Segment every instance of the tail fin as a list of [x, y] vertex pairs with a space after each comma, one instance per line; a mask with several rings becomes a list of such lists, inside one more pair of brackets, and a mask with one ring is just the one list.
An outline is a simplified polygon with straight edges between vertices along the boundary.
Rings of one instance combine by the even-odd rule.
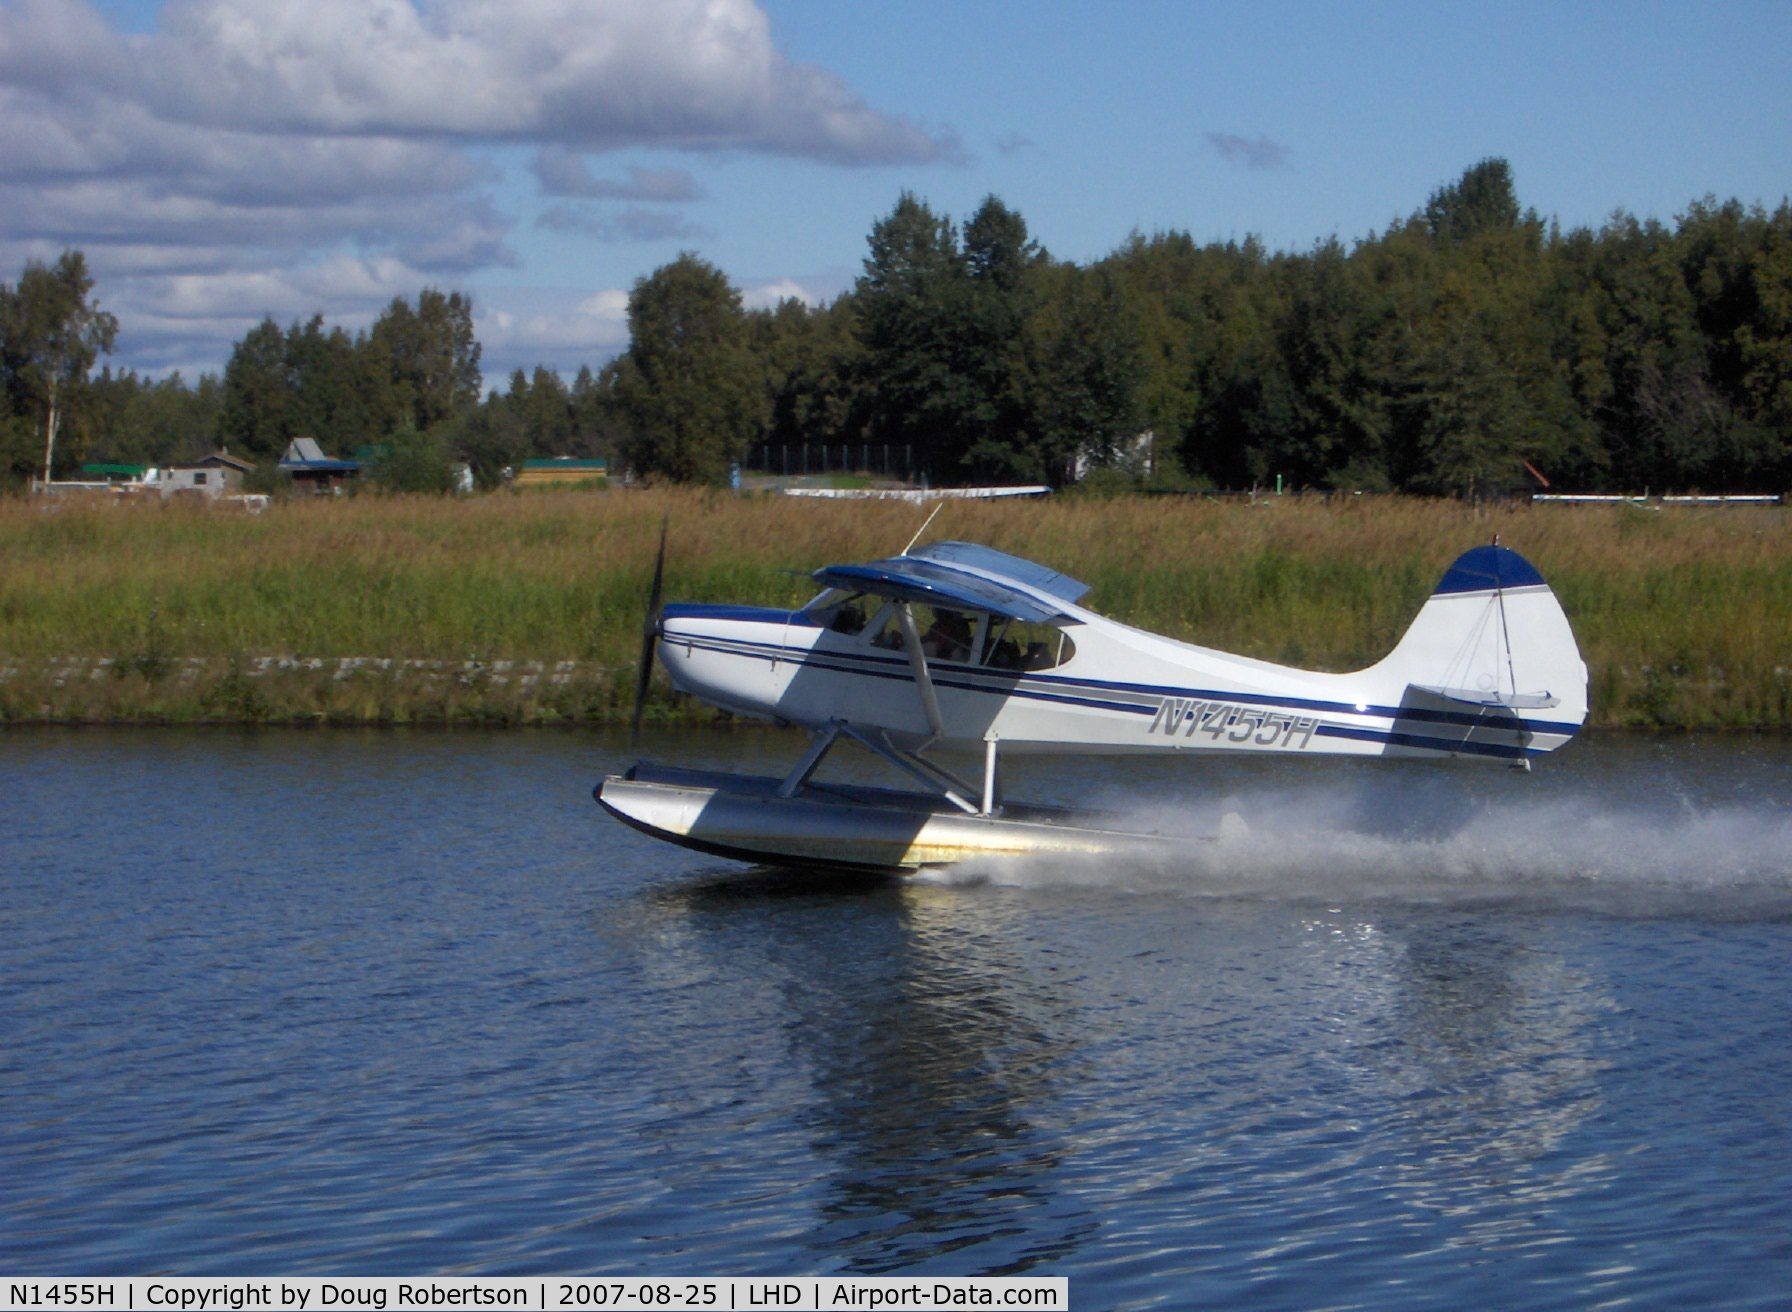
[[1510, 549], [1496, 545], [1473, 548], [1455, 560], [1392, 653], [1375, 667], [1376, 672], [1402, 681], [1417, 698], [1465, 711], [1474, 707], [1524, 723], [1534, 750], [1551, 750], [1567, 740], [1585, 721], [1587, 710], [1587, 671], [1567, 619], [1553, 592], [1530, 562]]

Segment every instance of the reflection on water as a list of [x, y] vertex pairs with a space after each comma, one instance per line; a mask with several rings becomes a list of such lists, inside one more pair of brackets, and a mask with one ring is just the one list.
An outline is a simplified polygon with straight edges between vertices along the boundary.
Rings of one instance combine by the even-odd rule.
[[[621, 761], [620, 743], [571, 735], [99, 734], [7, 736], [19, 814], [43, 819], [0, 838], [0, 1200], [1, 1266], [18, 1270], [340, 1273], [411, 1271], [770, 1274], [816, 1271], [1067, 1274], [1081, 1307], [1761, 1305], [1779, 1296], [1792, 1160], [1783, 1092], [1792, 1078], [1792, 1009], [1785, 1006], [1792, 748], [1758, 740], [1577, 742], [1553, 774], [1445, 773], [1391, 801], [1380, 769], [1342, 775], [1263, 766], [1159, 777], [1122, 762], [1101, 776], [1129, 806], [1152, 805], [1211, 838], [1168, 867], [992, 865], [904, 880], [750, 870], [656, 844], [605, 819], [588, 798], [593, 777]], [[766, 738], [665, 739], [662, 755], [754, 769]], [[1087, 774], [1036, 762], [1027, 790], [1047, 800], [1085, 800]], [[190, 824], [193, 797], [209, 798], [226, 823]]]
[[[997, 916], [978, 917], [933, 888], [857, 876], [844, 889], [830, 877], [760, 871], [665, 889], [659, 903], [680, 912], [689, 931], [678, 950], [728, 954], [727, 969], [775, 980], [783, 1003], [782, 1036], [792, 1062], [805, 1072], [814, 1096], [797, 1120], [817, 1156], [833, 1164], [811, 1241], [815, 1261], [865, 1273], [947, 1268], [954, 1252], [1002, 1240], [1016, 1251], [993, 1269], [976, 1260], [963, 1269], [1015, 1273], [1063, 1259], [1096, 1227], [1086, 1210], [1061, 1208], [1050, 1186], [1063, 1154], [1056, 1133], [1029, 1111], [1051, 1103], [1056, 1084], [1075, 1075], [1074, 1031], [1049, 985], [1031, 977]], [[740, 920], [758, 921], [742, 958]]]
[[817, 1099], [802, 1119], [816, 1149], [838, 1163], [816, 1241], [818, 1257], [844, 1250], [857, 1270], [898, 1271], [1001, 1236], [1027, 1236], [1026, 1251], [1002, 1265], [1017, 1271], [1071, 1252], [1076, 1232], [1093, 1228], [1086, 1218], [1068, 1234], [1039, 1232], [1060, 1150], [1048, 1128], [1033, 1122], [1028, 1109], [1050, 1102], [1054, 1070], [1070, 1059], [1065, 1032], [1042, 1025], [1041, 1000], [1011, 985], [996, 946], [975, 936], [952, 942], [941, 936], [938, 913], [910, 897], [900, 918], [885, 921], [869, 941], [854, 944], [854, 962], [840, 963], [825, 951], [805, 954], [795, 968], [814, 983], [792, 984], [786, 1031], [795, 1055], [808, 1063]]
[[1539, 1243], [1549, 1231], [1558, 1241], [1567, 1237], [1544, 1218], [1550, 1203], [1596, 1186], [1612, 1169], [1603, 1154], [1586, 1155], [1568, 1175], [1559, 1175], [1551, 1155], [1600, 1106], [1599, 1079], [1608, 1062], [1599, 1054], [1597, 1025], [1615, 1010], [1613, 1002], [1557, 954], [1526, 946], [1498, 927], [1425, 925], [1405, 932], [1394, 967], [1398, 983], [1389, 1026], [1401, 1039], [1369, 1056], [1384, 1084], [1378, 1097], [1403, 1108], [1393, 1130], [1410, 1145], [1412, 1159], [1401, 1164], [1396, 1177], [1415, 1205], [1447, 1214], [1472, 1214], [1484, 1199], [1501, 1199], [1512, 1213], [1465, 1227], [1465, 1238], [1479, 1246], [1493, 1245], [1502, 1235]]
[[859, 1271], [1051, 1269], [1079, 1252], [1103, 1252], [1119, 1268], [1142, 1263], [1139, 1280], [1191, 1276], [1217, 1259], [1162, 1250], [1162, 1231], [1193, 1223], [1190, 1204], [1224, 1213], [1224, 1227], [1269, 1238], [1226, 1254], [1243, 1281], [1267, 1278], [1285, 1259], [1288, 1186], [1316, 1213], [1358, 1214], [1368, 1194], [1409, 1228], [1438, 1217], [1452, 1230], [1441, 1246], [1478, 1249], [1565, 1241], [1547, 1206], [1599, 1186], [1612, 1166], [1596, 1153], [1562, 1174], [1551, 1154], [1599, 1105], [1598, 1021], [1613, 1005], [1560, 958], [1486, 924], [1422, 921], [1390, 927], [1335, 911], [1281, 922], [1269, 940], [1229, 915], [1218, 934], [1100, 957], [1099, 971], [1062, 968], [1077, 946], [1059, 936], [1104, 931], [1104, 908], [992, 897], [968, 903], [948, 886], [860, 879], [844, 891], [816, 877], [754, 872], [664, 888], [656, 900], [684, 922], [676, 951], [728, 957], [727, 969], [777, 981], [787, 1043], [815, 1095], [801, 1122], [814, 1152], [831, 1163], [814, 1242], [816, 1260]]

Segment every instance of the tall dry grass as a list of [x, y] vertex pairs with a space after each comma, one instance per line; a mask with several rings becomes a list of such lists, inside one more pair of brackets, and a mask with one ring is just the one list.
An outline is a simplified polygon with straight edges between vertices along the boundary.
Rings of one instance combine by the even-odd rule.
[[[363, 710], [297, 698], [269, 682], [234, 715], [230, 698], [163, 699], [153, 718], [604, 718], [617, 714], [632, 669], [661, 517], [670, 520], [666, 596], [794, 605], [814, 592], [806, 572], [824, 563], [894, 553], [919, 528], [925, 512], [905, 503], [816, 501], [670, 490], [487, 497], [462, 501], [368, 498], [283, 504], [258, 517], [180, 507], [0, 503], [0, 658], [14, 673], [0, 679], [0, 716], [21, 718], [138, 718], [124, 684], [138, 678], [153, 693], [162, 662], [191, 656], [238, 677], [260, 657], [382, 657], [436, 662], [573, 661], [594, 673], [578, 695], [536, 705], [412, 695], [398, 675]], [[927, 534], [981, 542], [1050, 564], [1091, 584], [1090, 605], [1118, 618], [1230, 651], [1319, 668], [1358, 668], [1387, 652], [1456, 553], [1498, 535], [1537, 564], [1563, 599], [1592, 670], [1596, 724], [1792, 727], [1792, 520], [1781, 509], [1491, 508], [1396, 498], [1248, 503], [1147, 498], [946, 504]], [[64, 690], [50, 705], [29, 671], [66, 657], [107, 658], [131, 674], [89, 696]]]

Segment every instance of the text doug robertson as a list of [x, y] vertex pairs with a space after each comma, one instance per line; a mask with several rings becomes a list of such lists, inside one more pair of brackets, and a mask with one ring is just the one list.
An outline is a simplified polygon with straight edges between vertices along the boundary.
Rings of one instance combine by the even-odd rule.
[[387, 1289], [340, 1286], [325, 1282], [316, 1290], [317, 1298], [313, 1300], [311, 1290], [283, 1287], [276, 1299], [272, 1283], [194, 1288], [178, 1288], [157, 1283], [149, 1285], [145, 1295], [147, 1304], [187, 1312], [238, 1312], [251, 1308], [289, 1307], [304, 1310], [310, 1308], [420, 1308], [524, 1306], [527, 1295], [514, 1288], [488, 1288], [477, 1285], [455, 1288], [400, 1282], [390, 1303]]

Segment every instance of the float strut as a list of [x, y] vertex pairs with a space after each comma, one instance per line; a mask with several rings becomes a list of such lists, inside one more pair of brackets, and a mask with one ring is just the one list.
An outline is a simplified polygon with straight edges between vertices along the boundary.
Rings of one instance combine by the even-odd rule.
[[834, 724], [825, 729], [815, 732], [804, 755], [779, 786], [778, 796], [782, 798], [793, 798], [808, 781], [840, 734], [841, 726]]
[[836, 723], [835, 728], [873, 753], [933, 789], [942, 791], [943, 798], [968, 815], [979, 814], [977, 805], [953, 788], [973, 794], [973, 789], [941, 766], [925, 760], [916, 754], [904, 752], [894, 747], [884, 733], [882, 743], [844, 723]]
[[997, 771], [998, 741], [993, 732], [986, 738], [986, 746], [980, 814], [987, 816], [992, 815], [997, 808]]

